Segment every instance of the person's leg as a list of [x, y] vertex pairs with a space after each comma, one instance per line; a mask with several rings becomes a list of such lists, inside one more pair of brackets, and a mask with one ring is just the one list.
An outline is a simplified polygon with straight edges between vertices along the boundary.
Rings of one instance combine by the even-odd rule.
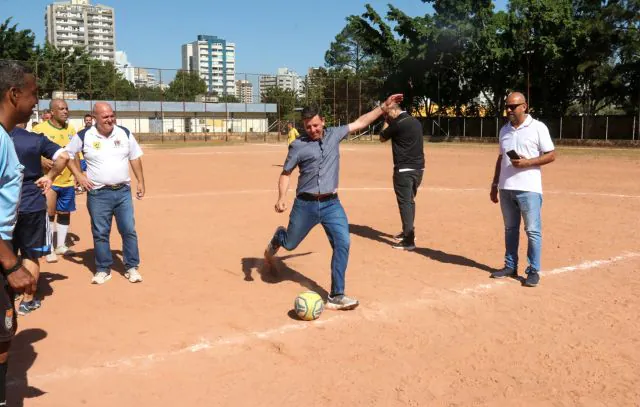
[[7, 406], [6, 397], [6, 379], [8, 368], [8, 354], [11, 342], [9, 340], [4, 342], [0, 342], [0, 407]]
[[56, 254], [63, 255], [72, 253], [66, 245], [66, 239], [70, 223], [71, 212], [76, 211], [75, 200], [75, 191], [74, 187], [59, 188], [56, 206], [57, 218], [56, 227], [57, 233]]
[[137, 234], [135, 229], [134, 210], [130, 187], [124, 187], [119, 190], [113, 192], [116, 202], [114, 209], [114, 214], [118, 230], [122, 238], [123, 246], [123, 256], [126, 272], [126, 277], [132, 282], [139, 282], [143, 280], [137, 269], [140, 262]]
[[55, 224], [56, 207], [57, 197], [57, 189], [59, 188], [54, 186], [47, 192], [46, 197], [47, 208], [48, 222], [48, 240], [50, 243], [51, 248], [50, 252], [46, 257], [46, 261], [50, 263], [58, 261], [55, 252], [54, 240]]
[[330, 201], [321, 203], [321, 208], [320, 213], [321, 219], [320, 221], [325, 231], [333, 250], [331, 264], [331, 278], [332, 282], [330, 296], [343, 295], [345, 292], [345, 275], [348, 263], [350, 244], [349, 226], [346, 214], [338, 198]]
[[408, 172], [402, 172], [394, 171], [393, 180], [393, 184], [402, 224], [402, 233], [405, 238], [409, 236], [413, 231], [413, 219], [412, 214], [414, 209], [413, 202], [413, 190], [411, 177]]
[[294, 250], [308, 234], [313, 227], [319, 223], [319, 202], [304, 201], [296, 198], [292, 207], [289, 219], [289, 223], [287, 228], [279, 227], [276, 230], [265, 252], [267, 259], [274, 255], [280, 247], [284, 247], [288, 251]]
[[517, 191], [507, 190], [499, 190], [499, 199], [505, 230], [505, 246], [504, 265], [503, 269], [492, 273], [490, 277], [499, 278], [513, 276], [517, 275], [519, 239], [519, 230], [521, 218], [520, 211], [516, 197]]
[[[528, 238], [528, 248], [527, 252], [528, 266], [526, 271], [528, 276], [526, 285], [534, 286], [538, 284], [539, 280], [537, 273], [541, 270], [541, 260], [542, 238], [541, 234], [542, 226], [541, 218], [542, 194], [533, 192], [520, 192], [517, 196], [518, 201], [522, 214], [525, 226], [525, 231]], [[530, 275], [533, 273], [537, 274], [535, 276]]]
[[87, 206], [91, 220], [91, 226], [94, 243], [96, 270], [96, 275], [99, 273], [105, 273], [110, 276], [110, 268], [113, 262], [109, 241], [113, 215], [114, 207], [113, 191], [104, 188], [88, 191], [87, 196]]

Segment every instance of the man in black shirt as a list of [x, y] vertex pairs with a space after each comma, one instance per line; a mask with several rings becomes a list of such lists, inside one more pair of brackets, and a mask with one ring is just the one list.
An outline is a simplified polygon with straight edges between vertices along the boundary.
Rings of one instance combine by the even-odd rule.
[[422, 180], [425, 162], [423, 143], [423, 131], [421, 123], [402, 109], [396, 104], [385, 113], [385, 124], [380, 135], [380, 141], [384, 142], [390, 139], [392, 143], [392, 147], [394, 166], [393, 183], [402, 222], [402, 232], [395, 238], [399, 241], [392, 247], [403, 250], [415, 250], [415, 233], [414, 229], [415, 209], [415, 197]]

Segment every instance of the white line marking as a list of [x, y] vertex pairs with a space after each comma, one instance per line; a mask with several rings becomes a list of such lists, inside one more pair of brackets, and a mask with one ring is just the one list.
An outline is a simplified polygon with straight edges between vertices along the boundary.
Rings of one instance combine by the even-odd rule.
[[[435, 300], [427, 298], [419, 298], [400, 304], [383, 305], [379, 310], [365, 309], [358, 313], [344, 314], [338, 314], [308, 323], [287, 324], [273, 329], [251, 332], [223, 337], [213, 340], [202, 338], [196, 343], [174, 351], [133, 356], [82, 368], [64, 367], [49, 373], [29, 377], [30, 384], [40, 384], [46, 382], [61, 380], [92, 374], [98, 374], [107, 369], [135, 368], [148, 366], [183, 354], [196, 353], [220, 347], [242, 344], [255, 340], [263, 340], [284, 335], [290, 332], [299, 331], [338, 322], [350, 318], [359, 317], [363, 320], [370, 321], [383, 320], [387, 318], [388, 309], [413, 308], [433, 304]], [[631, 259], [640, 257], [640, 252], [629, 252], [604, 260], [586, 261], [577, 265], [559, 268], [540, 273], [547, 276], [576, 271], [589, 270]], [[452, 290], [451, 292], [466, 297], [485, 293], [498, 287], [508, 285], [506, 280], [497, 280], [491, 283], [484, 283], [460, 290]], [[22, 383], [19, 379], [9, 380], [8, 385], [13, 386]]]

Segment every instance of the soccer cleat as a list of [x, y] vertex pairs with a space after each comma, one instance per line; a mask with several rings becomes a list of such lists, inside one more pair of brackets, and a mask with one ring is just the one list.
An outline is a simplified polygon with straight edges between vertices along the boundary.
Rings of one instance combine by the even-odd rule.
[[75, 254], [72, 250], [65, 245], [61, 246], [60, 246], [55, 249], [55, 254], [65, 256], [67, 256]]
[[405, 239], [404, 239], [393, 245], [391, 246], [395, 249], [404, 250], [410, 251], [415, 250], [416, 247], [414, 243]]
[[524, 286], [531, 287], [535, 287], [539, 284], [540, 278], [539, 273], [534, 271], [528, 271], [526, 279], [524, 282]]
[[286, 230], [283, 226], [279, 226], [275, 231], [273, 236], [269, 242], [265, 250], [264, 255], [265, 259], [270, 263], [273, 257], [278, 251], [280, 247], [281, 246], [277, 243], [276, 236], [281, 230]]
[[516, 270], [506, 267], [502, 269], [491, 273], [490, 277], [493, 278], [499, 279], [507, 277], [513, 277], [517, 275], [517, 274]]
[[103, 284], [110, 280], [111, 278], [111, 274], [106, 272], [97, 272], [93, 277], [91, 281], [92, 284]]
[[132, 267], [124, 274], [125, 278], [127, 278], [131, 283], [142, 282], [142, 277], [137, 268], [136, 267]]
[[358, 300], [348, 297], [345, 295], [337, 295], [335, 296], [328, 296], [326, 307], [327, 309], [338, 310], [351, 310], [356, 308], [359, 304]]
[[46, 255], [45, 259], [47, 263], [54, 263], [58, 261], [57, 258], [55, 251], [53, 251]]

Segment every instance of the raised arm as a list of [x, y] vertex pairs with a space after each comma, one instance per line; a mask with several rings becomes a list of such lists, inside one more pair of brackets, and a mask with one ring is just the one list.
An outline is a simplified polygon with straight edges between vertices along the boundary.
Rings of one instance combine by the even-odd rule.
[[372, 123], [382, 115], [390, 107], [395, 103], [400, 103], [403, 99], [403, 94], [395, 94], [388, 97], [386, 101], [371, 111], [361, 116], [353, 122], [348, 124], [349, 132], [355, 132], [364, 129]]

